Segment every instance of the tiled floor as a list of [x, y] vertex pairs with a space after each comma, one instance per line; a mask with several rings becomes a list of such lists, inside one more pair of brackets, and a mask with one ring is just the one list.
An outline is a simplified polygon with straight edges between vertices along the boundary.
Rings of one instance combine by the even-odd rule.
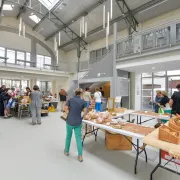
[[[97, 180], [101, 179], [106, 180], [149, 180], [150, 173], [157, 163], [158, 162], [154, 162], [145, 163], [144, 159], [139, 159], [138, 170], [138, 174], [134, 176], [133, 172], [135, 157], [133, 153], [129, 152], [111, 151], [107, 151], [104, 144], [104, 135], [102, 131], [99, 135], [96, 143], [92, 137], [86, 139], [84, 146], [84, 163], [79, 163], [76, 158], [76, 146], [74, 138], [72, 139], [71, 156], [67, 157], [63, 154], [65, 135], [65, 122], [59, 119], [59, 113], [51, 113], [48, 117], [44, 117], [42, 125], [32, 126], [28, 123], [31, 119], [27, 118], [20, 120], [14, 118], [6, 120], [0, 118], [0, 179], [3, 180], [67, 180], [75, 179], [80, 180]], [[175, 180], [179, 179], [179, 176], [160, 169], [154, 174], [154, 180]]]

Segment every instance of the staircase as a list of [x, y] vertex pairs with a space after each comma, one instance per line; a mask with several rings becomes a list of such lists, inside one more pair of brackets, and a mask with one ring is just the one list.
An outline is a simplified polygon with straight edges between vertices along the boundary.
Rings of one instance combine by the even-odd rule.
[[[83, 75], [79, 77], [79, 82], [83, 79], [97, 78], [97, 74], [104, 74], [104, 73], [109, 76], [107, 77], [112, 77], [112, 67], [111, 69], [112, 64], [113, 52], [111, 48], [107, 53], [108, 54], [106, 54], [100, 58], [96, 59], [98, 60], [91, 64], [90, 63], [89, 70], [87, 71], [85, 71]], [[72, 84], [67, 91], [68, 93], [68, 98], [70, 98], [74, 96], [74, 93], [77, 88], [78, 88], [78, 84], [77, 80], [72, 80]], [[100, 67], [102, 67], [104, 68], [102, 70]], [[104, 67], [102, 66], [106, 66]], [[102, 71], [104, 72], [101, 72]]]

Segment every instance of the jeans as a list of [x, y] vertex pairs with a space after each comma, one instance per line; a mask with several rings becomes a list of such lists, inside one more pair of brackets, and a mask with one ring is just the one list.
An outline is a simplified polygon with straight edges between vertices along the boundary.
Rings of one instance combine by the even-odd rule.
[[82, 156], [82, 145], [81, 134], [82, 124], [78, 126], [71, 126], [66, 123], [66, 134], [67, 132], [66, 137], [65, 150], [68, 154], [69, 152], [71, 141], [73, 130], [74, 130], [76, 141], [78, 152], [78, 156]]
[[96, 102], [95, 104], [95, 108], [96, 112], [101, 112], [101, 102]]
[[90, 105], [90, 101], [86, 101], [86, 105], [87, 109], [88, 109]]

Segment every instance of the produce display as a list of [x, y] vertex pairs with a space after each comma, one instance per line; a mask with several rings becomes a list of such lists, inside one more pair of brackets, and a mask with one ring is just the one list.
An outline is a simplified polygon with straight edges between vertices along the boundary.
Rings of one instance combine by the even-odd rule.
[[163, 125], [159, 128], [159, 132], [158, 139], [164, 141], [175, 144], [180, 144], [180, 116], [178, 115], [173, 117], [172, 117], [169, 122], [168, 125], [169, 126]]
[[85, 120], [92, 121], [98, 124], [102, 124], [108, 126], [109, 126], [116, 129], [121, 129], [126, 130], [131, 132], [140, 134], [145, 135], [146, 135], [154, 131], [154, 128], [138, 125], [130, 123], [122, 122], [123, 121], [114, 120], [111, 114], [112, 113], [106, 112], [101, 112], [97, 113], [93, 111], [91, 111], [85, 116]]

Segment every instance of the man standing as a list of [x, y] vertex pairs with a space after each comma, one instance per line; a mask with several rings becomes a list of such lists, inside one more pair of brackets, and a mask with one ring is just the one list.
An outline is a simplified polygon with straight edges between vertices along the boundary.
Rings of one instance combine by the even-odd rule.
[[64, 109], [67, 97], [67, 92], [63, 89], [61, 89], [59, 93], [60, 99], [61, 111], [64, 112]]
[[0, 89], [0, 116], [4, 116], [4, 105], [2, 97], [2, 94], [6, 88], [5, 84], [4, 86], [3, 84], [2, 87]]
[[176, 87], [178, 91], [179, 92], [174, 92], [171, 98], [169, 103], [172, 108], [172, 114], [180, 114], [180, 85], [179, 83]]

